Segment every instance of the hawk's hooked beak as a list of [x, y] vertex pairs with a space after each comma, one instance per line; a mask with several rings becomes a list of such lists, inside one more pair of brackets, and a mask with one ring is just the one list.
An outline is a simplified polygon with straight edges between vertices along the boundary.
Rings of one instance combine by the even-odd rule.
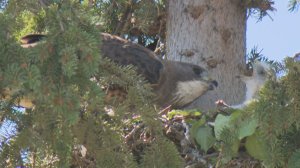
[[206, 81], [208, 84], [208, 90], [214, 90], [217, 86], [218, 88], [218, 82], [215, 80], [213, 80], [207, 76], [203, 76], [202, 79]]
[[218, 82], [214, 80], [210, 82], [209, 86], [209, 90], [214, 90], [217, 86], [218, 88]]

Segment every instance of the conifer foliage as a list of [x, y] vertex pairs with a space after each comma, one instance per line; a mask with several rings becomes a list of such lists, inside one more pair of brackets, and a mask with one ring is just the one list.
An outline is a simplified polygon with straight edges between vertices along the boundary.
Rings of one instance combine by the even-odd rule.
[[[181, 161], [174, 146], [162, 136], [160, 123], [157, 119], [157, 114], [151, 103], [151, 89], [141, 77], [137, 75], [133, 67], [120, 67], [101, 57], [100, 49], [101, 41], [99, 34], [101, 30], [95, 24], [95, 14], [90, 5], [89, 1], [48, 1], [44, 0], [36, 1], [26, 1], [10, 0], [7, 4], [2, 1], [4, 5], [0, 15], [0, 86], [2, 99], [0, 109], [1, 126], [0, 167], [15, 167], [19, 166], [42, 167], [136, 167], [140, 164], [146, 167], [164, 167], [163, 165], [170, 167], [181, 167]], [[133, 155], [124, 140], [125, 128], [142, 123], [147, 126], [147, 134], [151, 135], [148, 139], [149, 144], [144, 150], [145, 158], [139, 154], [140, 159]], [[104, 101], [105, 92], [104, 88], [113, 84], [124, 88], [128, 94], [128, 98], [122, 103], [106, 105]], [[48, 38], [36, 47], [24, 49], [19, 44], [20, 37], [30, 33], [46, 33]], [[16, 107], [20, 100], [32, 100], [34, 107], [24, 111]], [[107, 114], [107, 108], [112, 108], [115, 114], [112, 116]], [[133, 110], [139, 117], [138, 121], [129, 119], [134, 115]], [[82, 146], [87, 149], [87, 153], [83, 153]], [[14, 126], [8, 127], [8, 122]]]
[[[299, 59], [287, 58], [284, 66], [263, 58], [257, 49], [252, 50], [249, 62], [257, 59], [277, 65], [281, 71], [286, 70], [282, 78], [271, 78], [261, 90], [257, 99], [243, 109], [222, 109], [216, 113], [203, 114], [200, 110], [180, 111], [175, 110], [160, 118], [152, 105], [153, 94], [150, 87], [132, 66], [120, 67], [109, 60], [101, 57], [100, 48], [101, 43], [100, 32], [115, 34], [137, 42], [145, 46], [157, 48], [164, 38], [166, 30], [166, 0], [42, 0], [0, 0], [0, 163], [0, 167], [98, 167], [102, 168], [159, 167], [184, 167], [177, 148], [186, 162], [185, 166], [222, 167], [233, 167], [241, 164], [246, 166], [285, 167], [293, 168], [299, 167], [300, 159], [300, 64]], [[244, 7], [248, 9], [248, 15], [258, 14], [259, 20], [273, 10], [273, 0], [243, 0]], [[19, 42], [21, 37], [31, 33], [47, 34], [47, 39], [32, 48], [22, 48]], [[123, 102], [113, 101], [108, 104], [105, 100], [106, 90], [113, 85], [126, 90], [127, 96]], [[25, 110], [17, 106], [23, 100], [31, 100], [34, 106]], [[299, 0], [290, 0], [290, 10], [296, 10], [299, 5]], [[162, 124], [159, 120], [163, 121], [168, 139], [162, 135]], [[241, 157], [240, 153], [246, 154], [249, 161]], [[170, 139], [177, 145], [176, 149]]]

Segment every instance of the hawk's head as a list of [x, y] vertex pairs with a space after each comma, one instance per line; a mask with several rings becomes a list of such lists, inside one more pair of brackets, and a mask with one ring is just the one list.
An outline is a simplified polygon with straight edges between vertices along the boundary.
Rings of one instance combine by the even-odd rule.
[[160, 79], [157, 86], [155, 91], [158, 97], [158, 103], [163, 106], [170, 104], [176, 107], [182, 107], [190, 103], [202, 95], [209, 90], [213, 90], [219, 84], [215, 81], [210, 79], [206, 70], [199, 66], [191, 64], [180, 62], [172, 61], [168, 61], [164, 60], [162, 62], [164, 66], [163, 67], [160, 73]]

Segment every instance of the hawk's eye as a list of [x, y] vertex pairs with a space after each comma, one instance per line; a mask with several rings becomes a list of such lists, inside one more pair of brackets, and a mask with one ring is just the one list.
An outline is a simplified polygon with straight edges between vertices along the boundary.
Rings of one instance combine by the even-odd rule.
[[202, 74], [202, 69], [198, 67], [193, 67], [193, 70], [196, 75], [200, 76], [201, 72]]
[[260, 70], [262, 71], [258, 72], [258, 74], [263, 75], [265, 75], [265, 71], [264, 70]]

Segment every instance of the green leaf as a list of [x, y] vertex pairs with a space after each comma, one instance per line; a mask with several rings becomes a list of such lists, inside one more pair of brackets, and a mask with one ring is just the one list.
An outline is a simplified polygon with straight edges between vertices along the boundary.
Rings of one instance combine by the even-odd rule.
[[225, 116], [220, 114], [218, 115], [215, 121], [215, 134], [218, 140], [219, 138], [220, 140], [220, 135], [223, 129], [226, 127], [230, 128], [232, 130], [236, 130], [239, 140], [243, 139], [245, 137], [252, 135], [255, 131], [257, 127], [258, 123], [257, 119], [255, 118], [251, 118], [243, 119], [242, 116], [243, 111], [236, 111], [229, 116]]
[[177, 115], [180, 115], [185, 117], [189, 116], [193, 117], [191, 116], [196, 117], [201, 116], [202, 113], [198, 111], [190, 110], [173, 110], [169, 112], [168, 112], [167, 116], [169, 120], [170, 119]]
[[295, 151], [289, 159], [288, 164], [288, 168], [300, 168], [300, 149], [299, 149]]
[[253, 119], [249, 119], [251, 120], [249, 121], [242, 122], [238, 129], [238, 137], [240, 140], [244, 138], [245, 137], [252, 135], [255, 131], [257, 127], [258, 123], [258, 121], [256, 119], [252, 118]]
[[232, 141], [231, 148], [232, 152], [234, 156], [238, 154], [238, 151], [240, 146], [240, 142], [241, 141], [237, 140], [233, 142]]
[[239, 140], [243, 139], [245, 137], [252, 135], [255, 131], [257, 127], [258, 123], [257, 119], [255, 118], [251, 118], [243, 116], [244, 111], [239, 110], [234, 112], [230, 115], [230, 122], [228, 126], [229, 127], [237, 130]]
[[252, 135], [248, 137], [247, 137], [245, 145], [246, 149], [248, 153], [249, 154], [253, 157], [260, 160], [265, 160], [267, 157], [268, 156], [267, 145], [265, 141], [263, 141], [257, 132]]
[[233, 112], [232, 113], [230, 116], [230, 120], [233, 122], [239, 120], [241, 118], [242, 114], [243, 111], [239, 110], [236, 110]]
[[221, 134], [223, 129], [229, 126], [230, 118], [230, 116], [225, 116], [221, 114], [220, 114], [216, 117], [214, 130], [215, 132], [215, 136], [219, 141], [221, 138]]
[[216, 140], [212, 133], [212, 128], [207, 126], [206, 127], [202, 127], [198, 129], [196, 136], [195, 134], [195, 139], [198, 145], [199, 144], [201, 146], [201, 150], [202, 148], [206, 153], [207, 151], [207, 150], [213, 146]]
[[189, 122], [192, 126], [190, 130], [191, 132], [191, 136], [194, 138], [196, 138], [197, 133], [199, 128], [203, 126], [206, 122], [206, 118], [205, 117], [201, 118], [201, 119], [197, 121], [193, 120], [195, 121], [191, 121]]
[[224, 155], [222, 157], [221, 162], [224, 164], [228, 163], [232, 158], [237, 156], [238, 155], [238, 151], [240, 146], [240, 141], [238, 140], [234, 140], [233, 142], [224, 144], [224, 148], [223, 149]]

